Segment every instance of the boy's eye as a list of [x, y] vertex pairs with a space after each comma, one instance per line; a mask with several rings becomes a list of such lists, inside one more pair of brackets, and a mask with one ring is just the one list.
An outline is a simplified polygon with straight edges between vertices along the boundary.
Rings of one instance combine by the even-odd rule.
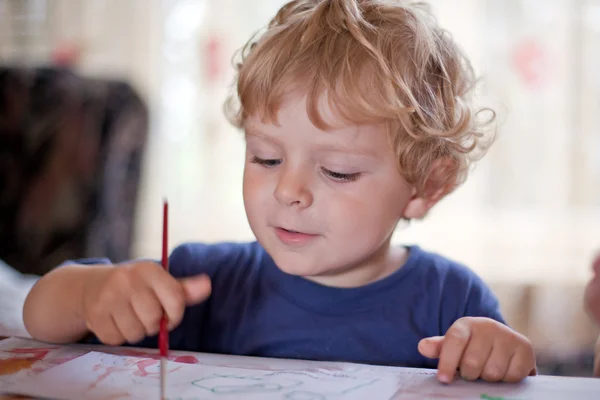
[[329, 177], [337, 181], [348, 182], [356, 181], [359, 177], [360, 177], [361, 173], [349, 173], [351, 174], [341, 173], [322, 168], [323, 173]]
[[251, 162], [257, 164], [267, 167], [273, 167], [278, 165], [281, 163], [281, 159], [263, 159], [256, 156], [254, 156]]

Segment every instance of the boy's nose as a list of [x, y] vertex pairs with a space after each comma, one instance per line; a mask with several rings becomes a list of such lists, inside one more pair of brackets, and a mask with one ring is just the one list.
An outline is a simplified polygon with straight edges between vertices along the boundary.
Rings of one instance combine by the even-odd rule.
[[284, 170], [281, 175], [277, 186], [274, 193], [274, 196], [279, 203], [287, 207], [295, 206], [299, 208], [305, 208], [311, 205], [313, 201], [313, 196], [308, 183], [308, 178], [305, 173], [298, 171]]

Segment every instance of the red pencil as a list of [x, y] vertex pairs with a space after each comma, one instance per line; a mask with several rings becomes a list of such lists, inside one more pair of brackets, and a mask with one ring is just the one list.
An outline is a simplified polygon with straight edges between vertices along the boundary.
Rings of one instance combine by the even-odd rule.
[[[160, 328], [158, 342], [159, 340], [159, 347], [161, 359], [160, 362], [160, 396], [161, 400], [166, 400], [166, 367], [168, 354], [169, 340], [166, 314], [163, 313], [163, 316], [160, 322]], [[167, 272], [169, 271], [168, 258], [168, 202], [165, 198], [163, 205], [163, 230], [162, 253], [162, 266]]]

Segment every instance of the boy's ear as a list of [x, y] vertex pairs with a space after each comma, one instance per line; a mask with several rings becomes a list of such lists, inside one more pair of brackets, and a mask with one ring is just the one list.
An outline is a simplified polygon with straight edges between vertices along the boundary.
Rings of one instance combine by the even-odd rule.
[[420, 192], [417, 188], [413, 188], [413, 195], [405, 207], [403, 217], [409, 219], [419, 219], [424, 217], [432, 207], [455, 188], [458, 171], [458, 165], [456, 161], [448, 157], [444, 157], [434, 161], [431, 167], [427, 178]]

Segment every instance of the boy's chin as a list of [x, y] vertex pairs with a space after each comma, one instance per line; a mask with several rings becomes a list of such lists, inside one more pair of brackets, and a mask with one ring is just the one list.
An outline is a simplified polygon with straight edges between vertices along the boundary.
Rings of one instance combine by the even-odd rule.
[[288, 274], [298, 276], [305, 277], [312, 276], [319, 273], [317, 272], [314, 264], [306, 261], [307, 260], [301, 261], [290, 259], [291, 257], [282, 256], [278, 257], [274, 257], [275, 263], [279, 269]]

